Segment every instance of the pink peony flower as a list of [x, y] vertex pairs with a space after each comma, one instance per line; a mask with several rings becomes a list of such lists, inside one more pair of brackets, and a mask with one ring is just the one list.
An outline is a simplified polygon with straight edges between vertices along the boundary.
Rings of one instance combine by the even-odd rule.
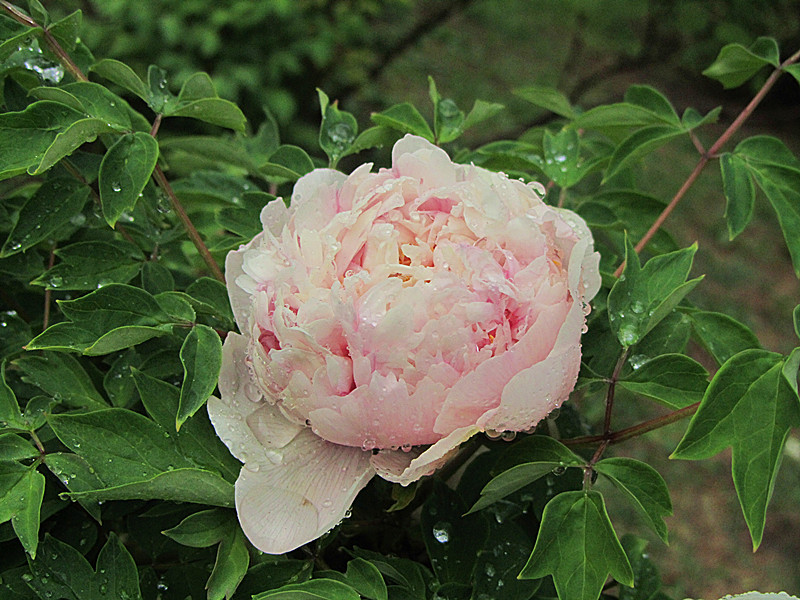
[[211, 398], [207, 408], [218, 435], [244, 465], [235, 487], [236, 507], [243, 530], [253, 544], [266, 553], [284, 553], [316, 538], [340, 522], [356, 495], [375, 474], [404, 486], [436, 470], [470, 437], [481, 431], [521, 431], [530, 429], [567, 398], [576, 381], [580, 362], [580, 338], [589, 302], [599, 288], [598, 260], [589, 230], [578, 215], [543, 204], [541, 184], [526, 184], [474, 166], [454, 164], [444, 151], [410, 134], [394, 145], [392, 168], [372, 173], [367, 163], [348, 176], [330, 169], [317, 169], [296, 182], [289, 209], [280, 200], [269, 203], [260, 215], [265, 231], [226, 258], [229, 294], [241, 334], [230, 333], [225, 340], [219, 399]]

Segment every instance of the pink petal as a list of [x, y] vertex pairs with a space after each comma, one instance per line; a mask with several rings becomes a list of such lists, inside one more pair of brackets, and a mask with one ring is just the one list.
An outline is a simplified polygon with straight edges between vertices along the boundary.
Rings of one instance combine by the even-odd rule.
[[226, 258], [225, 265], [225, 277], [227, 285], [228, 293], [235, 319], [240, 331], [247, 331], [249, 328], [249, 321], [251, 312], [251, 297], [250, 293], [242, 289], [237, 283], [237, 279], [244, 275], [243, 267], [244, 255], [248, 249], [258, 244], [262, 236], [259, 234], [247, 244], [242, 246], [238, 251], [229, 252]]
[[357, 494], [368, 482], [375, 472], [369, 461], [371, 455], [356, 448], [345, 447], [325, 442], [306, 429], [272, 459], [243, 469], [235, 485], [235, 500], [240, 523], [245, 534], [254, 546], [268, 554], [283, 554], [319, 537], [342, 520]]

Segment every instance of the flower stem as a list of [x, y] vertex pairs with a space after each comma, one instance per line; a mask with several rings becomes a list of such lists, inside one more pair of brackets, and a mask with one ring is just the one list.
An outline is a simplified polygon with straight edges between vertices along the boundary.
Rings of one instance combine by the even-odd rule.
[[[730, 125], [709, 149], [701, 154], [697, 164], [687, 179], [646, 233], [636, 245], [635, 249], [638, 254], [645, 247], [695, 182], [702, 171], [711, 159], [716, 157], [720, 150], [743, 125], [773, 86], [786, 68], [800, 60], [800, 50], [783, 62], [773, 71], [758, 92]], [[619, 277], [624, 267], [624, 262], [615, 271], [614, 276]]]

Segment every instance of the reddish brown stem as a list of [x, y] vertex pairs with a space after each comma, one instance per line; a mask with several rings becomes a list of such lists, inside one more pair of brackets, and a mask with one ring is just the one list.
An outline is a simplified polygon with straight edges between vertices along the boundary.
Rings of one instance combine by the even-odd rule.
[[[716, 158], [720, 150], [743, 125], [773, 86], [786, 67], [800, 60], [800, 50], [782, 63], [773, 71], [758, 92], [732, 123], [715, 142], [708, 151], [701, 153], [700, 159], [690, 175], [641, 240], [636, 244], [635, 249], [638, 254], [644, 248], [694, 183], [711, 158]], [[624, 262], [614, 273], [615, 277], [619, 277], [624, 268]]]
[[[48, 286], [45, 290], [44, 297], [43, 325], [42, 329], [46, 330], [49, 324], [52, 291]], [[56, 246], [54, 243], [50, 250], [47, 269], [52, 269], [55, 261], [55, 252]]]
[[161, 168], [157, 165], [153, 173], [153, 177], [168, 197], [174, 210], [182, 222], [186, 230], [189, 237], [214, 276], [220, 281], [225, 282], [223, 273], [211, 254], [185, 210], [175, 194]]
[[606, 442], [610, 445], [618, 443], [644, 434], [668, 425], [693, 415], [697, 410], [700, 404], [699, 402], [667, 414], [615, 432], [611, 432], [607, 435], [602, 435], [584, 436], [559, 441], [567, 446], [580, 447], [593, 446], [596, 444]]

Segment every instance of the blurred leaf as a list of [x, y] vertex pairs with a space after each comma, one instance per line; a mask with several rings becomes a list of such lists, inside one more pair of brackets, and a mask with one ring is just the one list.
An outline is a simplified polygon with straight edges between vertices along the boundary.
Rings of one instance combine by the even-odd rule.
[[222, 359], [222, 344], [216, 331], [202, 324], [197, 324], [190, 332], [185, 339], [180, 351], [180, 356], [184, 369], [184, 379], [181, 387], [178, 411], [176, 417], [176, 429], [180, 429], [181, 425], [203, 406], [217, 385]]
[[32, 557], [36, 557], [40, 522], [40, 511], [44, 493], [45, 479], [34, 467], [25, 467], [17, 463], [0, 463], [0, 523], [11, 521], [14, 531], [26, 552]]
[[322, 120], [319, 133], [319, 145], [329, 158], [329, 168], [335, 168], [339, 159], [347, 154], [356, 138], [358, 131], [357, 121], [351, 113], [339, 110], [337, 103], [329, 104], [329, 97], [321, 90], [317, 88], [322, 115]]
[[663, 403], [671, 408], [682, 408], [701, 400], [708, 385], [708, 373], [702, 365], [689, 357], [682, 354], [666, 354], [647, 361], [639, 366], [634, 366], [634, 371], [629, 375], [621, 379], [618, 384], [629, 391], [649, 397]]
[[458, 107], [454, 101], [448, 98], [442, 98], [437, 89], [434, 79], [428, 75], [429, 89], [429, 95], [433, 104], [435, 141], [439, 144], [446, 143], [458, 138], [464, 130], [465, 114]]
[[220, 226], [249, 240], [262, 231], [263, 227], [259, 217], [261, 211], [266, 204], [276, 199], [273, 195], [262, 192], [246, 192], [242, 197], [241, 206], [223, 208], [217, 214], [217, 221]]
[[756, 349], [742, 351], [726, 361], [717, 372], [711, 382], [700, 406], [672, 457], [693, 460], [708, 458], [728, 447], [733, 447], [732, 473], [735, 486], [755, 549], [759, 546], [762, 538], [767, 509], [784, 446], [789, 430], [800, 425], [800, 408], [796, 394], [783, 376], [783, 357], [778, 354]]
[[65, 51], [70, 52], [75, 49], [81, 27], [82, 17], [81, 10], [77, 10], [50, 25], [48, 31], [62, 47]]
[[276, 590], [267, 591], [253, 596], [253, 600], [360, 600], [361, 596], [350, 586], [335, 580], [322, 578], [310, 580], [302, 583], [286, 585]]
[[124, 241], [105, 242], [101, 241], [80, 242], [56, 249], [53, 253], [62, 261], [30, 282], [34, 285], [41, 285], [49, 289], [70, 290], [93, 290], [111, 283], [126, 283], [135, 277], [143, 265], [143, 256], [138, 248]]
[[633, 571], [608, 517], [602, 495], [595, 491], [576, 491], [559, 493], [546, 506], [533, 552], [519, 577], [526, 579], [535, 579], [552, 575], [559, 598], [574, 600], [597, 600], [609, 574], [622, 584], [632, 586], [634, 582]]
[[720, 366], [726, 362], [734, 355], [744, 350], [761, 348], [758, 340], [754, 333], [744, 325], [727, 315], [716, 312], [697, 311], [690, 313], [693, 328], [699, 340]]
[[630, 241], [626, 237], [626, 256], [625, 269], [610, 291], [608, 298], [608, 310], [611, 327], [623, 347], [627, 348], [635, 344], [647, 334], [654, 326], [668, 315], [686, 295], [701, 281], [701, 277], [686, 282], [697, 246], [653, 257], [642, 268], [637, 255]]
[[55, 352], [45, 352], [38, 356], [27, 354], [15, 360], [13, 364], [23, 372], [22, 380], [36, 386], [49, 395], [71, 407], [94, 409], [108, 408], [108, 404], [96, 389], [91, 379], [79, 361], [71, 355]]
[[91, 66], [90, 71], [96, 73], [102, 77], [131, 92], [143, 100], [147, 101], [148, 97], [147, 89], [144, 83], [129, 66], [117, 60], [105, 58], [100, 60]]
[[800, 83], [800, 64], [793, 64], [785, 67], [783, 69], [791, 75]]
[[613, 457], [600, 460], [594, 466], [595, 470], [609, 478], [614, 485], [623, 493], [645, 519], [648, 526], [667, 544], [667, 528], [663, 518], [672, 514], [672, 506], [667, 486], [660, 474], [648, 464], [634, 459], [622, 457]]
[[774, 39], [766, 37], [759, 37], [748, 49], [739, 44], [728, 44], [722, 48], [714, 62], [701, 73], [706, 76], [719, 81], [726, 89], [736, 87], [746, 82], [764, 66], [769, 64], [777, 68], [780, 62], [778, 46]]
[[540, 107], [550, 111], [558, 115], [568, 119], [574, 119], [576, 115], [568, 99], [564, 94], [553, 88], [544, 86], [528, 86], [526, 87], [514, 90], [514, 94]]
[[467, 508], [456, 492], [437, 481], [433, 492], [422, 507], [421, 522], [423, 538], [434, 571], [440, 583], [455, 582], [465, 583], [471, 581], [477, 557], [474, 549], [483, 547], [488, 535], [488, 525], [482, 514], [464, 515]]
[[621, 541], [634, 573], [634, 587], [619, 586], [619, 600], [666, 600], [665, 596], [657, 596], [661, 587], [661, 580], [657, 570], [646, 551], [647, 541], [627, 533], [622, 537]]
[[30, 16], [41, 26], [45, 28], [50, 25], [50, 16], [42, 4], [37, 0], [28, 0], [27, 2]]
[[428, 124], [413, 104], [405, 102], [393, 106], [379, 113], [372, 113], [371, 120], [377, 125], [388, 127], [399, 131], [403, 133], [409, 133], [423, 137], [429, 141], [433, 142], [435, 137]]
[[132, 209], [144, 189], [152, 174], [159, 156], [158, 144], [152, 136], [146, 133], [137, 132], [123, 135], [108, 149], [101, 163], [98, 184], [104, 218], [109, 225], [113, 227], [124, 211]]
[[71, 223], [81, 212], [88, 198], [90, 191], [88, 187], [75, 179], [61, 178], [47, 179], [21, 208], [17, 220], [0, 252], [0, 257], [6, 257], [28, 249], [42, 241], [56, 237], [55, 233], [60, 228]]
[[735, 154], [725, 153], [720, 156], [720, 165], [722, 176], [723, 190], [726, 200], [726, 206], [725, 217], [728, 225], [729, 239], [732, 240], [741, 233], [750, 221], [752, 217], [755, 198], [755, 188], [745, 160]]

